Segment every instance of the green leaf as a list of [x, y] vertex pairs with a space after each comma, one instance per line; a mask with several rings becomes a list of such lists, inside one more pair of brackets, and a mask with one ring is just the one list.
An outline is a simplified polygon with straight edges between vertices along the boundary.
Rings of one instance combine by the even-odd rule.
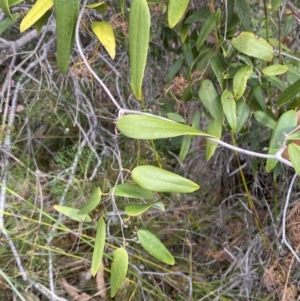
[[127, 215], [132, 216], [137, 216], [142, 214], [148, 210], [153, 207], [158, 209], [162, 211], [165, 211], [165, 207], [163, 203], [161, 202], [154, 202], [156, 203], [144, 204], [132, 204], [125, 207], [125, 211]]
[[120, 184], [116, 186], [117, 187], [111, 189], [110, 192], [111, 193], [112, 193], [116, 196], [126, 197], [131, 198], [148, 199], [152, 199], [154, 198], [154, 194], [151, 191], [147, 190], [146, 190], [135, 184]]
[[86, 7], [90, 9], [94, 9], [99, 12], [103, 14], [107, 11], [107, 4], [104, 2], [101, 2], [97, 3], [87, 4]]
[[38, 21], [49, 9], [53, 7], [53, 0], [38, 0], [29, 11], [26, 15], [21, 22], [20, 27], [20, 31], [21, 33], [26, 30]]
[[9, 9], [9, 5], [10, 7], [8, 0], [0, 0], [0, 8], [4, 13], [6, 16], [12, 20], [14, 20], [13, 15], [12, 17], [11, 13]]
[[288, 140], [300, 140], [300, 131], [298, 131], [288, 136]]
[[106, 226], [103, 217], [100, 217], [97, 224], [97, 229], [95, 241], [92, 258], [91, 268], [91, 272], [94, 277], [97, 273], [101, 265], [105, 245], [106, 233]]
[[210, 11], [209, 7], [205, 7], [197, 11], [192, 13], [192, 14], [188, 16], [184, 22], [184, 24], [190, 24], [201, 21], [202, 19], [207, 17], [210, 13]]
[[146, 165], [142, 165], [137, 167], [132, 170], [132, 177], [135, 182], [140, 186], [145, 189], [152, 191], [162, 192], [185, 193], [189, 193], [198, 190], [199, 186], [195, 183], [185, 178], [171, 172], [154, 166]]
[[290, 160], [297, 174], [300, 175], [300, 159], [299, 161], [300, 155], [300, 146], [294, 143], [290, 143], [288, 146], [288, 152]]
[[130, 10], [129, 21], [129, 41], [130, 63], [130, 70], [131, 86], [134, 96], [141, 101], [142, 97], [142, 85], [144, 74], [147, 58], [149, 41], [150, 29], [150, 15], [148, 5], [146, 0], [133, 0]]
[[101, 190], [99, 187], [95, 189], [87, 203], [86, 203], [78, 213], [79, 214], [85, 214], [90, 212], [97, 207], [101, 200]]
[[196, 110], [196, 111], [193, 116], [192, 121], [192, 127], [196, 129], [199, 129], [201, 120], [201, 115], [199, 110]]
[[[297, 123], [297, 119], [296, 112], [292, 110], [290, 110], [281, 115], [273, 131], [270, 143], [269, 148], [268, 154], [272, 155], [276, 153], [283, 145], [285, 139], [285, 135], [289, 133], [296, 127]], [[266, 167], [266, 171], [269, 172], [276, 166], [277, 162], [277, 160], [272, 159], [268, 159], [267, 162]]]
[[260, 87], [253, 89], [253, 93], [260, 107], [263, 111], [266, 111], [266, 107], [265, 98], [263, 93], [261, 87]]
[[179, 136], [187, 135], [208, 136], [212, 137], [206, 133], [199, 130], [186, 125], [180, 124], [168, 119], [148, 114], [132, 114], [121, 117], [117, 122], [117, 127], [121, 133], [128, 137], [136, 139], [154, 139], [169, 138]]
[[234, 97], [231, 91], [225, 90], [222, 94], [221, 96], [221, 100], [223, 108], [224, 113], [226, 117], [227, 121], [233, 132], [237, 131], [236, 130], [237, 121], [236, 112], [236, 103], [234, 99]]
[[57, 61], [59, 69], [63, 74], [66, 74], [69, 64], [70, 57], [72, 50], [74, 41], [75, 33], [75, 29], [79, 11], [79, 0], [54, 0], [54, 8], [56, 20], [57, 49]]
[[[220, 139], [222, 132], [222, 126], [219, 122], [215, 120], [211, 120], [208, 124], [207, 128], [207, 132], [213, 135], [219, 139]], [[213, 155], [218, 145], [216, 142], [208, 140], [206, 140], [206, 160], [208, 161]]]
[[243, 25], [244, 29], [248, 31], [252, 31], [251, 20], [251, 14], [250, 7], [247, 1], [245, 0], [236, 0], [234, 1], [235, 5], [235, 9], [240, 20], [242, 25]]
[[237, 105], [237, 120], [236, 133], [240, 132], [248, 119], [250, 114], [250, 108], [248, 104], [243, 102], [239, 102]]
[[197, 50], [201, 49], [200, 48], [203, 44], [208, 36], [216, 26], [216, 14], [214, 13], [212, 14], [210, 14], [205, 20], [202, 26], [201, 27], [197, 40]]
[[[7, 17], [8, 18], [6, 18], [0, 22], [0, 34], [1, 34], [7, 29], [13, 25], [14, 25], [15, 21], [14, 20]], [[13, 16], [12, 17], [16, 20], [19, 18], [20, 14], [21, 13], [15, 13], [11, 15]]]
[[276, 76], [266, 76], [267, 80], [270, 81], [273, 86], [282, 91], [286, 89], [286, 83], [281, 80]]
[[206, 79], [201, 82], [200, 88], [198, 94], [200, 99], [204, 106], [209, 112], [213, 117], [215, 119], [220, 123], [222, 124], [224, 119], [223, 108], [222, 110], [222, 105], [217, 92], [214, 87], [213, 83], [209, 80]]
[[169, 1], [168, 10], [168, 17], [169, 27], [172, 28], [180, 21], [184, 14], [189, 3], [189, 0], [171, 0]]
[[273, 47], [264, 39], [258, 36], [251, 32], [242, 32], [237, 35], [237, 36], [233, 38], [231, 42], [234, 47], [240, 52], [250, 56], [256, 58], [270, 62], [273, 58]]
[[167, 117], [172, 120], [179, 123], [185, 123], [185, 120], [180, 114], [171, 112], [172, 113], [167, 113]]
[[263, 125], [272, 129], [274, 129], [276, 125], [276, 121], [267, 114], [265, 112], [261, 111], [256, 111], [255, 113], [254, 111], [254, 116], [257, 121]]
[[294, 98], [300, 91], [300, 79], [294, 83], [286, 88], [277, 99], [276, 102], [276, 106], [278, 107], [284, 104], [285, 104]]
[[187, 39], [190, 27], [190, 25], [188, 24], [183, 24], [181, 30], [180, 34], [181, 38], [181, 42], [184, 43], [185, 43], [186, 39]]
[[185, 59], [181, 58], [177, 60], [176, 60], [170, 69], [168, 73], [166, 81], [169, 82], [174, 79], [175, 75], [177, 74], [181, 67], [184, 61], [184, 60]]
[[40, 34], [41, 31], [44, 25], [46, 25], [49, 19], [52, 14], [51, 8], [50, 10], [49, 10], [34, 24], [36, 29], [39, 34]]
[[243, 66], [238, 70], [234, 76], [233, 81], [233, 91], [234, 97], [236, 100], [240, 99], [243, 95], [246, 89], [246, 87], [247, 81], [252, 73], [252, 67], [248, 66]]
[[211, 62], [211, 66], [214, 73], [217, 78], [218, 81], [222, 91], [226, 88], [225, 87], [224, 72], [226, 68], [225, 65], [224, 57], [222, 54], [218, 53], [212, 58]]
[[79, 214], [79, 211], [81, 210], [74, 208], [65, 206], [55, 205], [54, 208], [59, 212], [63, 214], [69, 218], [78, 222], [91, 222], [91, 219], [89, 215], [87, 214]]
[[191, 136], [189, 135], [185, 135], [187, 136], [184, 136], [182, 141], [179, 157], [181, 163], [183, 162], [185, 158], [189, 151], [191, 143]]
[[288, 67], [284, 65], [270, 65], [272, 66], [268, 66], [263, 69], [262, 68], [262, 73], [266, 76], [270, 76], [283, 74], [284, 73], [288, 71]]
[[127, 251], [123, 248], [117, 248], [113, 253], [113, 262], [111, 268], [110, 285], [111, 283], [111, 297], [113, 298], [116, 294], [118, 290], [121, 286], [126, 276], [128, 267], [128, 255]]
[[114, 33], [113, 29], [110, 23], [102, 21], [95, 21], [91, 23], [91, 26], [93, 31], [108, 53], [110, 55], [111, 59], [115, 59], [116, 49], [116, 45]]
[[160, 261], [169, 265], [173, 265], [175, 264], [175, 260], [171, 253], [167, 250], [163, 243], [153, 234], [150, 232], [146, 230], [138, 230], [137, 236], [138, 236], [139, 241], [145, 250], [151, 254], [154, 257]]

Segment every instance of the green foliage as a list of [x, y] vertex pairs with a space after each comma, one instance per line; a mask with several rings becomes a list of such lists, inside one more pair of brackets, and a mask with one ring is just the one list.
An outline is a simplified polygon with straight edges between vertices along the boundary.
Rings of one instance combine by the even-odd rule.
[[128, 254], [125, 248], [117, 248], [113, 253], [113, 263], [112, 263], [110, 280], [111, 286], [111, 297], [114, 297], [122, 284], [126, 276], [128, 267]]
[[[111, 58], [115, 58], [119, 46], [128, 46], [131, 91], [138, 100], [142, 100], [142, 111], [123, 110], [115, 124], [120, 133], [128, 138], [138, 140], [152, 140], [163, 139], [167, 150], [177, 137], [180, 144], [175, 155], [182, 164], [189, 155], [193, 139], [200, 135], [205, 141], [206, 160], [212, 159], [218, 146], [222, 142], [222, 133], [229, 133], [232, 140], [228, 147], [235, 147], [235, 151], [247, 154], [247, 150], [236, 145], [240, 141], [251, 146], [253, 155], [261, 156], [262, 142], [252, 143], [249, 137], [256, 135], [252, 131], [255, 125], [258, 131], [266, 131], [272, 134], [263, 141], [269, 145], [265, 171], [272, 172], [279, 161], [289, 163], [280, 156], [287, 146], [290, 162], [300, 176], [299, 156], [300, 148], [293, 140], [299, 138], [299, 133], [294, 133], [298, 122], [296, 112], [299, 106], [300, 80], [299, 72], [300, 68], [299, 59], [276, 38], [280, 35], [276, 23], [257, 20], [253, 17], [251, 1], [242, 0], [227, 1], [226, 11], [212, 6], [195, 11], [192, 7], [188, 10], [189, 0], [169, 0], [167, 14], [164, 13], [166, 6], [162, 1], [133, 0], [129, 8], [129, 17], [125, 11], [126, 1], [120, 1], [120, 7], [100, 2], [86, 5], [87, 9], [96, 11], [101, 14], [115, 10], [129, 23], [129, 36], [118, 31], [110, 16], [104, 21], [85, 21], [88, 30], [92, 30]], [[127, 275], [128, 262], [135, 259], [127, 245], [129, 235], [123, 229], [126, 219], [119, 219], [123, 237], [116, 237], [107, 244], [106, 231], [109, 225], [102, 199], [113, 204], [115, 211], [124, 206], [128, 219], [142, 218], [151, 210], [165, 211], [165, 203], [157, 199], [161, 193], [191, 193], [200, 189], [198, 184], [163, 168], [155, 140], [150, 147], [159, 167], [152, 166], [148, 157], [140, 155], [143, 142], [130, 142], [133, 150], [131, 157], [138, 157], [127, 171], [131, 178], [121, 177], [121, 167], [117, 178], [114, 173], [113, 184], [103, 185], [104, 194], [99, 187], [94, 190], [86, 204], [77, 209], [78, 204], [68, 206], [54, 205], [56, 210], [71, 220], [85, 224], [97, 220], [96, 233], [91, 268], [92, 276], [96, 275], [100, 269], [105, 252], [112, 252], [113, 257], [110, 280], [112, 298], [116, 295]], [[75, 29], [81, 1], [37, 0], [19, 24], [21, 33], [33, 26], [39, 31], [49, 19], [53, 5], [56, 24], [57, 52], [57, 66], [63, 74], [67, 73], [74, 43]], [[170, 61], [165, 81], [172, 86], [164, 95], [163, 103], [152, 115], [146, 112], [153, 105], [144, 101], [145, 89], [143, 85], [148, 58], [153, 55], [158, 59], [164, 52]], [[136, 234], [142, 247], [156, 259], [168, 265], [175, 265], [175, 259], [156, 235], [149, 231], [138, 228]], [[178, 110], [167, 108], [169, 99], [181, 105], [191, 100], [196, 101], [208, 121], [205, 131], [200, 130], [200, 110], [196, 111], [191, 121]], [[20, 15], [10, 13], [11, 2], [0, 0], [0, 9], [9, 17], [0, 24], [0, 32], [5, 32]], [[54, 154], [53, 159], [64, 168], [69, 167], [75, 153], [66, 147]], [[82, 151], [84, 159], [79, 160], [77, 174], [83, 174], [83, 165], [88, 164], [95, 158], [90, 149]], [[151, 22], [151, 7], [152, 3], [161, 5], [160, 20]], [[283, 30], [288, 35], [292, 29], [292, 21], [287, 21]], [[64, 191], [65, 181], [52, 188], [57, 190], [57, 195]], [[272, 10], [278, 9], [283, 1], [272, 1]], [[184, 85], [175, 91], [176, 81], [178, 77]], [[159, 28], [159, 34], [152, 33], [155, 27]], [[127, 203], [118, 204], [119, 199]], [[282, 48], [289, 54], [281, 53]], [[123, 184], [117, 184], [121, 178]], [[254, 34], [253, 28], [258, 28]]]
[[131, 86], [133, 93], [137, 99], [142, 100], [142, 85], [147, 58], [148, 53], [148, 49], [150, 30], [150, 15], [148, 5], [146, 0], [134, 0], [131, 5], [130, 11], [129, 22], [129, 42], [130, 64], [130, 70]]
[[170, 28], [174, 27], [180, 20], [183, 16], [189, 3], [189, 0], [171, 0], [169, 1], [168, 10], [168, 19]]
[[232, 45], [240, 52], [252, 57], [256, 58], [270, 62], [273, 58], [273, 48], [266, 40], [261, 37], [255, 35], [254, 33], [250, 32], [242, 32], [239, 34], [231, 40]]
[[153, 234], [150, 232], [146, 230], [139, 230], [137, 234], [139, 241], [144, 248], [154, 257], [163, 262], [170, 265], [174, 265], [175, 264], [175, 260], [173, 257], [165, 247], [161, 241]]
[[146, 114], [133, 114], [124, 116], [117, 121], [117, 126], [121, 133], [131, 138], [138, 139], [157, 139], [174, 137], [178, 136], [187, 135], [212, 136], [206, 133], [186, 125], [180, 124], [169, 119], [164, 118], [157, 116]]
[[[297, 117], [295, 111], [291, 110], [286, 112], [279, 118], [279, 119], [273, 131], [272, 136], [270, 143], [269, 150], [269, 154], [276, 154], [280, 149], [283, 150], [285, 145], [286, 135], [292, 131], [297, 125]], [[272, 159], [268, 159], [266, 165], [266, 169], [269, 173], [276, 165], [277, 161]]]
[[102, 259], [104, 251], [106, 236], [106, 226], [103, 217], [100, 217], [97, 224], [97, 230], [94, 247], [93, 252], [91, 268], [91, 272], [93, 276], [95, 276], [99, 269], [102, 263]]
[[137, 184], [143, 188], [151, 191], [164, 192], [185, 193], [189, 193], [196, 190], [200, 187], [191, 181], [173, 173], [163, 169], [156, 167], [148, 165], [142, 165], [137, 167], [132, 170], [132, 178]]
[[58, 66], [60, 70], [63, 74], [66, 74], [69, 64], [70, 57], [72, 50], [74, 41], [76, 24], [79, 11], [79, 0], [67, 0], [69, 1], [54, 0], [54, 10], [56, 18], [56, 24], [57, 46], [57, 60]]
[[82, 207], [78, 213], [83, 215], [89, 213], [97, 207], [101, 200], [101, 189], [98, 187], [93, 193], [87, 203]]
[[69, 218], [75, 221], [82, 222], [91, 222], [91, 218], [86, 214], [81, 214], [79, 209], [74, 208], [65, 206], [57, 205], [55, 205], [54, 208], [59, 212], [63, 214]]
[[22, 32], [26, 30], [37, 22], [38, 20], [42, 18], [47, 11], [53, 7], [53, 0], [38, 0], [34, 5], [23, 19], [20, 25], [20, 32]]

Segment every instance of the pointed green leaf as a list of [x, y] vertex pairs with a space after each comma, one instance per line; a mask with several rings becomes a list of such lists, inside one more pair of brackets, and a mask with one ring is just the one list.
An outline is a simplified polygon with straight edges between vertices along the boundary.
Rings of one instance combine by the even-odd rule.
[[130, 10], [129, 21], [129, 42], [130, 64], [130, 76], [131, 86], [134, 96], [141, 101], [142, 97], [142, 85], [147, 58], [150, 30], [150, 15], [148, 5], [146, 0], [133, 0]]
[[185, 178], [173, 173], [163, 169], [153, 166], [147, 165], [143, 165], [137, 167], [132, 170], [132, 177], [135, 182], [140, 186], [145, 189], [152, 191], [162, 192], [185, 193], [189, 193], [199, 189], [199, 186], [195, 183]]
[[86, 203], [78, 213], [79, 214], [85, 214], [90, 212], [97, 207], [101, 200], [101, 190], [99, 187], [95, 189], [87, 203]]
[[254, 116], [257, 121], [263, 125], [272, 129], [274, 129], [276, 125], [276, 121], [267, 114], [265, 112], [261, 111], [256, 111], [255, 113], [254, 111]]
[[[222, 130], [222, 126], [219, 122], [215, 120], [211, 120], [208, 124], [207, 128], [207, 132], [213, 135], [219, 139], [220, 137], [221, 139]], [[217, 143], [209, 140], [206, 140], [206, 160], [208, 161], [213, 155], [218, 145]]]
[[198, 94], [201, 101], [205, 107], [213, 117], [215, 119], [220, 123], [222, 124], [224, 119], [224, 116], [221, 102], [213, 84], [210, 80], [209, 80], [204, 79], [201, 83], [200, 88]]
[[250, 56], [256, 58], [270, 62], [273, 58], [273, 47], [264, 39], [255, 35], [254, 33], [250, 32], [241, 32], [235, 37], [231, 41], [233, 46], [240, 52]]
[[6, 16], [12, 20], [14, 20], [9, 9], [10, 6], [8, 0], [0, 0], [0, 8], [4, 13]]
[[168, 119], [148, 114], [133, 114], [129, 115], [126, 115], [120, 118], [117, 122], [117, 127], [121, 133], [128, 137], [136, 139], [154, 139], [169, 138], [179, 136], [188, 135], [211, 136], [201, 131], [186, 125], [180, 124]]
[[93, 252], [92, 259], [91, 268], [91, 272], [94, 277], [97, 273], [101, 265], [105, 245], [106, 233], [106, 226], [103, 217], [100, 217], [97, 224], [97, 229]]
[[70, 57], [73, 46], [75, 34], [75, 29], [79, 11], [79, 0], [54, 0], [54, 7], [56, 22], [57, 48], [57, 61], [59, 69], [63, 74], [66, 74], [69, 64]]
[[233, 132], [237, 131], [236, 130], [236, 126], [237, 122], [236, 117], [236, 103], [234, 99], [234, 97], [231, 91], [227, 90], [226, 90], [222, 93], [221, 98], [221, 100], [223, 108], [224, 113], [226, 117], [227, 121]]
[[94, 9], [99, 12], [103, 14], [107, 11], [107, 4], [104, 2], [98, 2], [100, 3], [96, 3], [88, 4], [86, 6], [87, 8]]
[[169, 82], [174, 79], [175, 75], [177, 74], [181, 67], [184, 61], [184, 60], [185, 59], [181, 58], [177, 60], [176, 60], [172, 66], [171, 67], [168, 73], [166, 81]]
[[288, 67], [284, 65], [270, 65], [272, 66], [268, 66], [263, 69], [262, 68], [262, 73], [266, 76], [270, 76], [283, 74], [284, 73], [288, 71]]
[[[269, 148], [268, 154], [274, 155], [283, 145], [285, 138], [286, 134], [290, 133], [296, 126], [297, 124], [297, 119], [296, 112], [292, 110], [290, 110], [281, 115], [273, 131], [270, 143]], [[269, 159], [267, 161], [266, 167], [266, 171], [269, 172], [276, 166], [277, 162], [277, 160]]]
[[212, 14], [210, 14], [205, 20], [202, 26], [201, 27], [197, 40], [197, 50], [201, 49], [200, 48], [203, 44], [208, 36], [216, 26], [216, 14], [214, 13]]
[[76, 221], [81, 222], [91, 222], [91, 219], [89, 215], [87, 214], [79, 214], [79, 209], [74, 208], [65, 206], [55, 205], [54, 208], [59, 212], [63, 214], [69, 218]]
[[135, 184], [120, 184], [116, 186], [117, 187], [111, 189], [110, 192], [111, 193], [112, 193], [116, 196], [126, 197], [131, 198], [148, 199], [152, 199], [154, 198], [154, 194], [151, 191], [147, 190], [146, 190]]
[[245, 91], [246, 87], [247, 81], [252, 73], [252, 67], [248, 66], [243, 66], [238, 70], [234, 76], [233, 81], [233, 91], [234, 97], [236, 100], [240, 99], [243, 95]]
[[288, 146], [288, 151], [289, 157], [294, 168], [297, 174], [300, 175], [300, 146], [294, 143], [290, 143]]
[[172, 28], [180, 21], [184, 14], [188, 5], [189, 1], [190, 0], [171, 0], [169, 1], [168, 10], [168, 20], [170, 28]]
[[182, 141], [179, 157], [181, 163], [183, 162], [185, 158], [189, 151], [191, 143], [191, 136], [189, 135], [185, 135], [187, 136], [184, 136]]
[[236, 131], [237, 133], [240, 132], [248, 119], [250, 115], [250, 108], [248, 104], [243, 102], [241, 102], [237, 104], [237, 122]]
[[284, 104], [285, 104], [291, 100], [299, 93], [300, 93], [300, 79], [294, 83], [286, 88], [280, 95], [276, 101], [276, 106], [278, 107]]
[[29, 11], [26, 15], [21, 22], [20, 27], [20, 31], [21, 33], [26, 30], [38, 21], [53, 5], [53, 0], [38, 0]]
[[145, 250], [151, 254], [154, 257], [160, 261], [169, 265], [173, 265], [175, 264], [175, 260], [171, 253], [167, 250], [163, 243], [153, 234], [150, 232], [146, 230], [138, 230], [137, 236], [138, 236], [139, 241]]
[[240, 20], [245, 30], [250, 31], [252, 30], [251, 21], [251, 14], [250, 7], [247, 0], [236, 0], [234, 1], [235, 5], [235, 9]]
[[158, 209], [162, 211], [165, 211], [165, 208], [163, 203], [161, 202], [154, 202], [156, 203], [144, 204], [131, 204], [125, 207], [125, 211], [127, 215], [132, 216], [137, 216], [142, 214], [148, 210], [153, 207]]
[[102, 21], [93, 21], [91, 25], [93, 31], [108, 53], [110, 55], [111, 59], [115, 59], [116, 49], [116, 45], [114, 33], [113, 29], [110, 23]]
[[111, 268], [110, 285], [111, 283], [111, 297], [114, 297], [125, 279], [127, 273], [128, 265], [128, 255], [127, 251], [123, 248], [117, 248], [113, 253], [113, 262]]

